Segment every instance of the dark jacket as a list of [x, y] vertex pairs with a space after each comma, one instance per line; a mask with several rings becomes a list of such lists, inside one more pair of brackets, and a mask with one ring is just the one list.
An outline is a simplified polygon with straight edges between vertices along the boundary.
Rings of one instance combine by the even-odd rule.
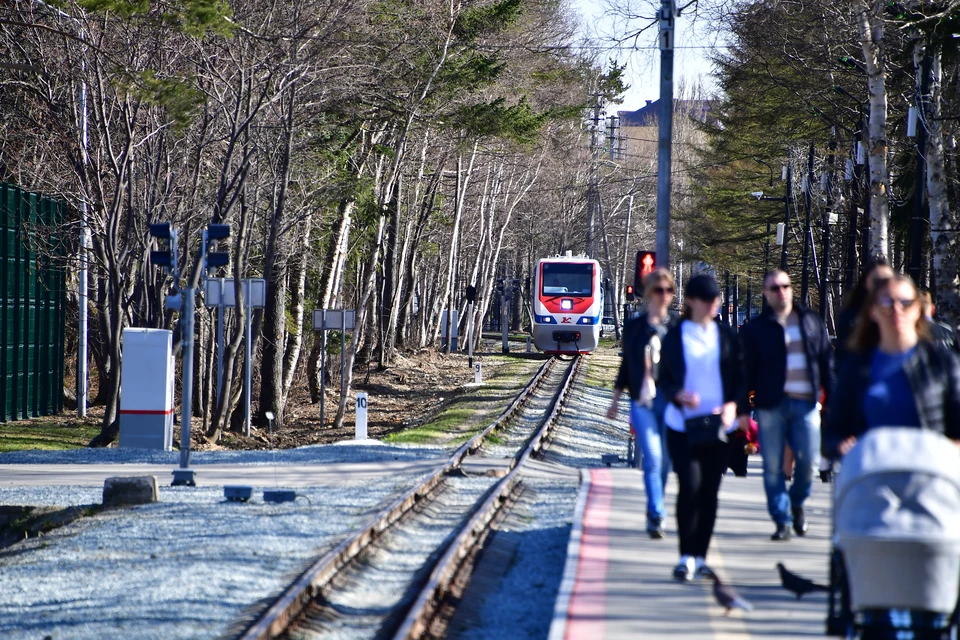
[[958, 347], [957, 337], [954, 329], [949, 325], [934, 320], [928, 319], [928, 324], [931, 336], [934, 342], [947, 350], [956, 352], [960, 351]]
[[[786, 377], [787, 353], [784, 328], [776, 319], [769, 306], [763, 313], [743, 327], [740, 334], [743, 347], [748, 389], [755, 391], [754, 407], [758, 409], [768, 409], [776, 407], [783, 400]], [[821, 386], [829, 396], [834, 384], [833, 349], [825, 326], [816, 313], [805, 307], [793, 305], [800, 318], [799, 324], [807, 363], [808, 377], [818, 400]]]
[[[623, 354], [615, 385], [616, 389], [629, 390], [631, 399], [636, 401], [639, 397], [644, 377], [646, 373], [646, 364], [644, 356], [645, 349], [652, 336], [656, 335], [656, 329], [649, 324], [646, 312], [628, 321], [624, 327], [622, 342]], [[668, 329], [677, 324], [679, 317], [671, 310], [666, 319], [666, 325]]]
[[[747, 399], [741, 347], [736, 335], [730, 327], [718, 322], [720, 355], [720, 368], [724, 402], [737, 402], [739, 407], [746, 404]], [[668, 400], [679, 406], [674, 400], [674, 396], [684, 389], [686, 370], [682, 339], [682, 321], [669, 330], [665, 337], [662, 349], [658, 385], [658, 390], [664, 394]]]
[[[960, 356], [927, 341], [921, 341], [913, 355], [903, 364], [916, 405], [922, 428], [933, 430], [953, 439], [960, 439]], [[871, 368], [873, 352], [850, 353], [839, 373], [836, 387], [823, 429], [822, 450], [826, 457], [835, 458], [838, 445], [850, 436], [859, 436], [867, 430], [863, 407], [866, 392], [871, 382]]]
[[836, 329], [835, 352], [834, 358], [835, 362], [835, 371], [839, 372], [843, 366], [843, 362], [850, 353], [848, 345], [853, 333], [859, 314], [859, 309], [844, 308], [837, 317], [836, 322]]

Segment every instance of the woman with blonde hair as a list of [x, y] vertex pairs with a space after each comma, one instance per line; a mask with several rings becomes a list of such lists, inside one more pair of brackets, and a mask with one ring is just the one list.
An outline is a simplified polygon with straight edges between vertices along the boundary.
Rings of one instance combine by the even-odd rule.
[[879, 282], [870, 294], [862, 309], [849, 344], [851, 353], [837, 377], [837, 389], [833, 395], [823, 439], [823, 453], [832, 458], [844, 455], [853, 447], [858, 437], [869, 429], [881, 426], [902, 426], [929, 429], [939, 432], [954, 440], [960, 440], [960, 357], [932, 342], [917, 287], [909, 276], [898, 274]]
[[612, 420], [618, 415], [620, 397], [624, 390], [629, 391], [631, 401], [630, 410], [631, 424], [636, 434], [638, 455], [641, 459], [647, 500], [647, 531], [652, 538], [664, 538], [664, 486], [671, 467], [664, 443], [664, 426], [663, 417], [667, 399], [656, 388], [656, 372], [661, 342], [668, 331], [676, 322], [676, 315], [669, 311], [675, 292], [675, 281], [668, 270], [660, 268], [647, 275], [643, 281], [643, 312], [625, 325], [623, 337], [623, 352], [622, 361], [614, 387], [613, 399], [606, 416]]

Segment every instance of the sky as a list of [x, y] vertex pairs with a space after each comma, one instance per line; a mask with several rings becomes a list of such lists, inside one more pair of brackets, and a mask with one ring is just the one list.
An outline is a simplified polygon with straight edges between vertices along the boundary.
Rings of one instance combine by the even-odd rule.
[[[659, 68], [660, 52], [657, 46], [657, 33], [655, 28], [642, 35], [639, 45], [646, 48], [635, 51], [619, 50], [620, 63], [625, 61], [629, 63], [626, 70], [627, 81], [631, 86], [625, 95], [623, 105], [613, 105], [608, 111], [632, 111], [645, 106], [647, 100], [659, 99]], [[681, 15], [676, 21], [676, 41], [674, 59], [675, 84], [685, 80], [689, 84], [699, 81], [709, 90], [715, 89], [715, 83], [710, 75], [712, 66], [708, 58], [709, 52], [702, 44], [711, 41], [713, 34], [709, 33], [709, 26], [700, 21], [694, 29], [690, 16]], [[573, 6], [584, 17], [585, 36], [591, 36], [597, 33], [610, 33], [614, 28], [612, 20], [603, 16], [603, 9], [598, 0], [573, 0]]]

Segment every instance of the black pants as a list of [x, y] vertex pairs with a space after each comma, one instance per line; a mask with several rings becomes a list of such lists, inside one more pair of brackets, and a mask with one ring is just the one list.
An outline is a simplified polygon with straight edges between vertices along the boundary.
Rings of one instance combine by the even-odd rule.
[[723, 443], [701, 446], [688, 446], [686, 434], [667, 428], [667, 445], [679, 483], [679, 490], [676, 509], [680, 544], [680, 554], [705, 558], [716, 520], [719, 487], [726, 468], [730, 445]]

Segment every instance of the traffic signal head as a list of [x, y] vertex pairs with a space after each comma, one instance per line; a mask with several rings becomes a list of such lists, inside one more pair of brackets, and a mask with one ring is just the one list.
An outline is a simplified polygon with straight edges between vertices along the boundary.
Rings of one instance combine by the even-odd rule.
[[218, 224], [212, 223], [208, 225], [207, 232], [207, 236], [208, 240], [215, 240], [227, 238], [230, 234], [230, 226], [227, 224]]
[[162, 239], [170, 239], [172, 236], [172, 229], [170, 223], [150, 223], [149, 228], [150, 234], [154, 237]]
[[626, 297], [627, 301], [634, 301], [635, 297], [634, 286], [632, 285], [626, 285]]

